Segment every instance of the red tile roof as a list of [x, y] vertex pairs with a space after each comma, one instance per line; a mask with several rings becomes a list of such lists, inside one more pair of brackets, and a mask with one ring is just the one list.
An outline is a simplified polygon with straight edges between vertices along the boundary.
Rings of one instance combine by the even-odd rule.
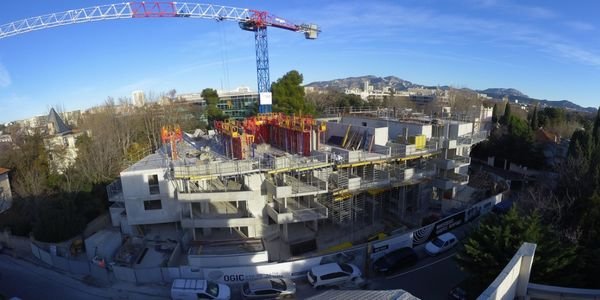
[[6, 173], [10, 171], [9, 169], [4, 168], [0, 167], [0, 175]]

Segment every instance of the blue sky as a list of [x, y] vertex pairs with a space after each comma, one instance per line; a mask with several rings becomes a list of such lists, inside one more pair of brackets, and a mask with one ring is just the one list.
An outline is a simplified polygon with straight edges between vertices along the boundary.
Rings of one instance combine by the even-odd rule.
[[[599, 106], [596, 86], [600, 81], [600, 22], [597, 17], [600, 6], [598, 1], [577, 1], [575, 6], [569, 1], [465, 0], [341, 1], [237, 1], [222, 0], [213, 4], [266, 10], [289, 20], [315, 23], [321, 26], [322, 34], [316, 41], [305, 40], [301, 34], [273, 28], [268, 31], [272, 82], [294, 68], [304, 74], [305, 83], [359, 75], [396, 76], [417, 83], [429, 85], [449, 85], [479, 89], [491, 87], [513, 87], [532, 97], [554, 100], [567, 99], [584, 106]], [[129, 97], [132, 91], [140, 89], [157, 94], [175, 88], [179, 93], [199, 91], [206, 87], [230, 89], [243, 85], [256, 89], [255, 59], [253, 34], [240, 30], [236, 23], [196, 19], [167, 18], [151, 19], [113, 20], [64, 26], [32, 32], [0, 40], [0, 123], [48, 113], [50, 106], [61, 106], [68, 110], [83, 109], [102, 104], [107, 97]], [[71, 9], [113, 3], [112, 1], [73, 0], [31, 1], [1, 1], [0, 6], [0, 24], [34, 16]]]

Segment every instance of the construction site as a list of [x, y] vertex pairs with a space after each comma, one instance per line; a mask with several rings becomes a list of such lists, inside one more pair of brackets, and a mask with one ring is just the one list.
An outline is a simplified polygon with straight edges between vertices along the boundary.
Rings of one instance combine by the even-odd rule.
[[115, 204], [110, 208], [113, 225], [118, 226], [125, 235], [151, 235], [170, 230], [169, 237], [178, 237], [188, 255], [181, 258], [183, 264], [201, 258], [202, 253], [219, 253], [210, 249], [227, 242], [228, 253], [251, 254], [263, 261], [284, 261], [297, 256], [331, 251], [385, 236], [400, 233], [423, 225], [424, 219], [439, 218], [477, 202], [478, 189], [467, 187], [470, 146], [488, 136], [475, 123], [453, 120], [433, 121], [420, 118], [392, 118], [365, 112], [317, 119], [310, 116], [290, 116], [279, 113], [264, 113], [241, 120], [215, 121], [214, 132], [193, 136], [175, 128], [162, 128], [163, 147], [121, 172], [121, 177], [108, 187], [109, 199]]

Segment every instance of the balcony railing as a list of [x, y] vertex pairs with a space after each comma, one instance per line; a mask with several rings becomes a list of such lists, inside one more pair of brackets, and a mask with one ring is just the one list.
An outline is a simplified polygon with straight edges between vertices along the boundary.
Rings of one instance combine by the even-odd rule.
[[471, 160], [471, 158], [466, 156], [455, 156], [451, 158], [449, 158], [453, 160], [458, 164], [470, 164]]
[[122, 184], [120, 178], [111, 183], [106, 187], [109, 201], [112, 202], [123, 202], [124, 200]]
[[293, 223], [307, 221], [311, 221], [328, 218], [328, 212], [327, 208], [318, 203], [315, 202], [312, 204], [317, 206], [311, 208], [299, 206], [291, 206], [285, 207], [280, 203], [272, 202], [267, 205], [267, 212], [271, 218], [275, 220], [278, 224]]
[[465, 183], [469, 181], [469, 176], [467, 175], [456, 173], [450, 173], [446, 175], [448, 179], [449, 179], [460, 184]]

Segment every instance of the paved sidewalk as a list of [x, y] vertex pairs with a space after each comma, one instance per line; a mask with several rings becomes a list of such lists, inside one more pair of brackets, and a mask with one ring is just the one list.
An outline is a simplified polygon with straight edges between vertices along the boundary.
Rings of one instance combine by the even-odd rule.
[[[45, 277], [50, 279], [58, 285], [75, 286], [82, 284], [86, 286], [86, 290], [91, 295], [98, 297], [109, 299], [170, 299], [170, 285], [166, 284], [138, 284], [120, 281], [112, 282], [107, 285], [98, 284], [90, 275], [82, 275], [69, 273], [56, 268], [51, 267], [38, 259], [30, 252], [25, 251], [22, 249], [4, 249], [3, 254], [11, 258], [18, 265], [29, 270], [33, 273], [41, 274]], [[80, 283], [74, 283], [75, 280]]]

